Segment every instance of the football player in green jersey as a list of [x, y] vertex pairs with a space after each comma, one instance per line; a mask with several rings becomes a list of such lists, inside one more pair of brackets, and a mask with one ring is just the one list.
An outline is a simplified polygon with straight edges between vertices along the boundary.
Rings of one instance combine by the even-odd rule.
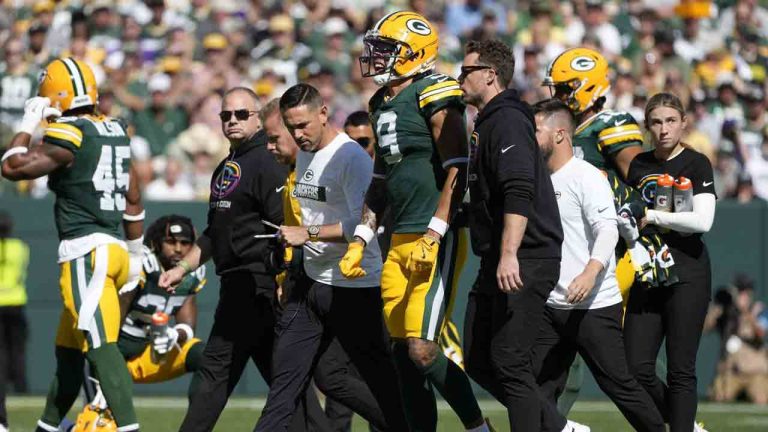
[[[56, 374], [51, 385], [43, 414], [37, 425], [37, 431], [54, 432], [76, 399], [83, 380], [84, 360], [87, 358], [100, 384], [120, 431], [138, 431], [139, 427], [132, 402], [132, 381], [117, 344], [121, 321], [118, 290], [129, 291], [137, 287], [141, 271], [144, 212], [136, 178], [131, 172], [131, 153], [126, 129], [122, 122], [96, 114], [98, 95], [94, 74], [85, 63], [69, 58], [60, 58], [49, 63], [41, 76], [38, 96], [26, 101], [23, 118], [9, 147], [2, 157], [2, 173], [5, 178], [16, 181], [49, 175], [49, 186], [56, 196], [54, 212], [59, 238], [60, 289], [64, 305], [56, 338]], [[44, 119], [47, 123], [42, 144], [30, 148], [31, 134]], [[127, 241], [122, 240], [118, 230], [122, 221]]]
[[[138, 289], [120, 296], [125, 318], [118, 340], [118, 347], [128, 363], [128, 369], [135, 383], [149, 383], [166, 381], [198, 369], [202, 358], [203, 343], [193, 336], [197, 318], [196, 294], [205, 286], [205, 266], [201, 266], [197, 270], [186, 275], [175, 289], [174, 294], [158, 287], [159, 275], [166, 269], [174, 267], [185, 256], [196, 240], [194, 226], [189, 218], [177, 215], [168, 215], [160, 218], [149, 227], [146, 234], [143, 267], [143, 276]], [[174, 318], [176, 325], [167, 327], [165, 335], [151, 335], [152, 314], [162, 312]]]
[[355, 231], [356, 241], [352, 242], [339, 266], [345, 277], [359, 277], [365, 273], [360, 267], [365, 245], [375, 240], [378, 214], [388, 205], [393, 217], [391, 245], [382, 272], [381, 285], [385, 319], [393, 342], [395, 358], [399, 369], [408, 419], [414, 431], [432, 431], [436, 429], [437, 417], [433, 388], [437, 389], [457, 414], [467, 430], [484, 431], [488, 429], [464, 371], [444, 355], [437, 342], [452, 306], [459, 268], [466, 257], [467, 247], [450, 223], [466, 189], [468, 150], [462, 94], [457, 80], [434, 72], [438, 48], [438, 32], [425, 18], [416, 13], [399, 11], [386, 15], [364, 36], [364, 53], [360, 60], [363, 75], [372, 77], [382, 88], [370, 99], [369, 110], [376, 139], [373, 180], [367, 194], [361, 222]]

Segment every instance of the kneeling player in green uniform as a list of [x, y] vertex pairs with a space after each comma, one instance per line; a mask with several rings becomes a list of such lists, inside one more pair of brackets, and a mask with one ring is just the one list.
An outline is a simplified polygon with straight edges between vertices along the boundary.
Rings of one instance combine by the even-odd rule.
[[[136, 383], [152, 383], [170, 380], [199, 368], [202, 357], [203, 346], [200, 339], [193, 338], [197, 315], [196, 294], [205, 286], [205, 265], [185, 276], [173, 294], [159, 288], [157, 282], [162, 271], [176, 265], [195, 243], [195, 230], [189, 218], [176, 215], [166, 215], [154, 222], [147, 231], [145, 238], [145, 256], [143, 262], [144, 273], [138, 289], [121, 296], [122, 309], [126, 316], [119, 335], [118, 346], [127, 362], [129, 372]], [[175, 319], [175, 326], [168, 326], [165, 335], [153, 335], [151, 331], [152, 315], [157, 312], [162, 312]]]

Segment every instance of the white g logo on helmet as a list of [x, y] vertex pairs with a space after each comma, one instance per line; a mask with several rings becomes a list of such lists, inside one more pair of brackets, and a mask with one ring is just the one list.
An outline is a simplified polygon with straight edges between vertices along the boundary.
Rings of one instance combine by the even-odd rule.
[[570, 65], [572, 69], [576, 71], [583, 72], [591, 70], [595, 68], [596, 64], [595, 60], [589, 57], [585, 56], [579, 56], [572, 60]]
[[429, 35], [431, 32], [429, 25], [423, 21], [419, 19], [411, 19], [406, 22], [406, 27], [411, 31], [417, 34], [424, 36]]

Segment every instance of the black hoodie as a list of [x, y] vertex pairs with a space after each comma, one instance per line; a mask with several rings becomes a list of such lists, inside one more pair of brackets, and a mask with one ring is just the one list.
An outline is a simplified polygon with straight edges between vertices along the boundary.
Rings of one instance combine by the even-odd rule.
[[470, 192], [470, 228], [473, 250], [484, 259], [495, 260], [499, 258], [505, 213], [522, 215], [528, 218], [526, 229], [518, 253], [518, 259], [560, 259], [563, 233], [553, 186], [535, 137], [535, 119], [528, 105], [521, 101], [516, 90], [508, 89], [495, 96], [478, 115], [472, 139], [474, 146], [469, 178]]
[[266, 134], [262, 129], [249, 140], [240, 144], [236, 150], [230, 152], [229, 156], [219, 164], [212, 176], [207, 228], [204, 233], [212, 242], [212, 256], [218, 275], [239, 271], [245, 271], [253, 273], [270, 273], [269, 259], [275, 245], [274, 241], [252, 238], [256, 234], [275, 233], [275, 230], [264, 225], [261, 220], [266, 220], [276, 225], [282, 224], [283, 218], [281, 191], [288, 175], [288, 168], [278, 163], [273, 155], [269, 153], [266, 147]]

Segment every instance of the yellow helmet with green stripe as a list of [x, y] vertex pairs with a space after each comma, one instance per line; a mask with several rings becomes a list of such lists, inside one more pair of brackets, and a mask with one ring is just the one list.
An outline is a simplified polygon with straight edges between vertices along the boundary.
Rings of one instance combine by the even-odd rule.
[[586, 48], [573, 48], [565, 51], [555, 58], [548, 68], [545, 79], [542, 85], [550, 88], [552, 96], [563, 101], [575, 114], [580, 114], [595, 104], [598, 99], [606, 95], [611, 87], [608, 76], [609, 69], [608, 62], [599, 52]]
[[90, 67], [84, 62], [70, 58], [59, 58], [50, 62], [41, 74], [40, 80], [39, 95], [50, 99], [52, 107], [56, 108], [63, 112], [73, 109], [87, 106], [96, 105], [98, 98], [97, 85], [95, 77]]
[[375, 82], [380, 85], [385, 85], [389, 82], [413, 76], [433, 69], [437, 60], [438, 46], [438, 33], [436, 28], [423, 16], [414, 12], [404, 11], [397, 11], [389, 14], [380, 19], [374, 27], [366, 32], [364, 39], [364, 52], [360, 58], [361, 72], [364, 77], [373, 77]]

